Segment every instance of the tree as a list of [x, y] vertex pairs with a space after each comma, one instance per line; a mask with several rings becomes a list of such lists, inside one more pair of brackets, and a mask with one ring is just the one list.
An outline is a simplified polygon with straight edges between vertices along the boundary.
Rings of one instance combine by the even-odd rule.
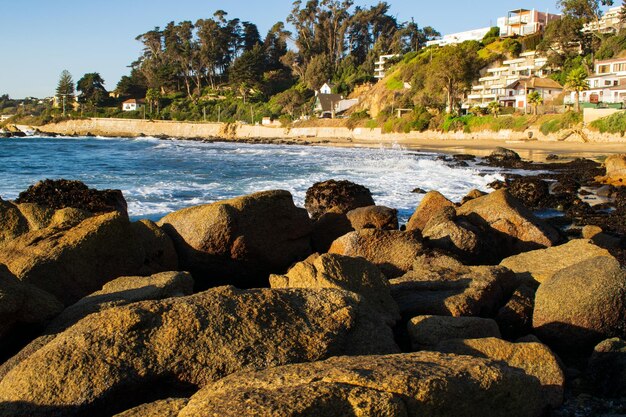
[[93, 109], [102, 104], [107, 96], [107, 92], [104, 86], [104, 81], [99, 73], [86, 73], [77, 83], [77, 90], [81, 92], [79, 98], [79, 102], [86, 104]]
[[161, 95], [159, 90], [154, 88], [151, 88], [147, 90], [146, 95], [146, 100], [149, 104], [150, 108], [150, 114], [154, 113], [153, 112], [154, 105], [156, 104], [157, 111], [157, 115], [159, 113], [160, 109], [160, 99]]
[[65, 115], [66, 109], [66, 103], [71, 103], [74, 101], [75, 93], [74, 83], [71, 75], [68, 70], [63, 70], [60, 76], [58, 84], [56, 90], [56, 96], [60, 103], [62, 103], [63, 110], [63, 114]]
[[571, 71], [566, 80], [566, 87], [571, 90], [575, 92], [575, 96], [576, 112], [580, 112], [580, 92], [588, 89], [587, 72], [582, 68], [578, 68]]
[[306, 69], [305, 76], [305, 82], [309, 88], [315, 91], [319, 89], [322, 85], [330, 79], [332, 75], [332, 64], [330, 59], [327, 55], [321, 54], [313, 57]]
[[250, 50], [243, 53], [240, 57], [235, 60], [229, 70], [229, 82], [234, 85], [238, 85], [245, 84], [254, 88], [259, 87], [265, 68], [265, 55], [261, 45], [257, 44]]
[[242, 38], [243, 50], [246, 51], [251, 51], [256, 45], [260, 45], [261, 43], [260, 35], [257, 27], [255, 24], [248, 22], [242, 22], [243, 30]]
[[597, 24], [602, 16], [602, 11], [601, 6], [613, 6], [613, 0], [559, 0], [558, 5], [565, 15], [581, 19], [586, 22], [595, 21]]
[[623, 25], [626, 21], [626, 0], [623, 0], [622, 5], [620, 11], [620, 24]]
[[488, 104], [488, 109], [491, 114], [495, 117], [497, 118], [500, 112], [500, 105], [497, 101], [493, 101]]
[[536, 115], [538, 114], [538, 106], [542, 104], [544, 101], [543, 97], [541, 95], [538, 91], [533, 91], [527, 95], [527, 99], [529, 104], [533, 105], [533, 114]]

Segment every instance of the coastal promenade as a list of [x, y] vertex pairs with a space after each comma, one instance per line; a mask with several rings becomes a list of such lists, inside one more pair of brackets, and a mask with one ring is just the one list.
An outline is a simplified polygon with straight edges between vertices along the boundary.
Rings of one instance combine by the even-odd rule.
[[50, 134], [88, 136], [125, 137], [153, 136], [186, 139], [198, 139], [234, 141], [260, 141], [314, 145], [357, 147], [377, 147], [381, 145], [394, 144], [417, 150], [451, 153], [472, 153], [479, 156], [489, 154], [495, 147], [504, 145], [517, 151], [522, 157], [533, 160], [544, 160], [546, 156], [552, 153], [562, 156], [579, 156], [592, 157], [600, 155], [623, 153], [626, 146], [626, 138], [618, 135], [603, 134], [585, 129], [581, 131], [564, 131], [546, 136], [537, 130], [518, 132], [510, 130], [472, 132], [474, 133], [433, 131], [402, 133], [383, 133], [380, 128], [310, 127], [275, 127], [241, 124], [164, 121], [124, 119], [92, 118], [88, 119], [66, 121], [37, 127], [40, 132]]

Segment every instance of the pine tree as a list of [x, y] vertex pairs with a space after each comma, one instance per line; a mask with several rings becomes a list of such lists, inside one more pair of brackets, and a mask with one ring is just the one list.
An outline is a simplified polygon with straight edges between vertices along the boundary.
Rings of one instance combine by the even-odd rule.
[[626, 0], [623, 0], [620, 12], [620, 23], [622, 23], [622, 24], [626, 22]]
[[65, 114], [66, 105], [73, 103], [75, 95], [75, 89], [73, 80], [71, 75], [68, 70], [63, 70], [60, 76], [58, 84], [56, 91], [56, 95], [59, 105], [59, 106], [63, 107], [63, 113]]

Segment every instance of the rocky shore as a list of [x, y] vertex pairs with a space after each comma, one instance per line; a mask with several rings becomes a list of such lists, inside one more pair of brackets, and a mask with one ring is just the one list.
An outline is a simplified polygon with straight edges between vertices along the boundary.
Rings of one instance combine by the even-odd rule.
[[[406, 225], [399, 225], [395, 208], [377, 206], [368, 188], [345, 181], [330, 180], [311, 185], [303, 208], [295, 206], [289, 191], [267, 191], [174, 212], [155, 222], [129, 220], [123, 195], [115, 190], [91, 190], [78, 181], [44, 180], [25, 191], [14, 201], [0, 201], [0, 416], [246, 416], [534, 416], [575, 417], [626, 414], [626, 155], [609, 157], [603, 165], [583, 158], [566, 163], [542, 164], [525, 161], [509, 149], [497, 149], [480, 163], [526, 171], [527, 175], [507, 175], [505, 181], [492, 184], [493, 193], [471, 192], [458, 204], [433, 191], [426, 194]], [[473, 155], [443, 157], [449, 164], [462, 165]]]

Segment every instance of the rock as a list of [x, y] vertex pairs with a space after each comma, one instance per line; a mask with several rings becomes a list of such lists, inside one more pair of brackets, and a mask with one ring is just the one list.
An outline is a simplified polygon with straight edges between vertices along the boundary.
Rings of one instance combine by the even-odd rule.
[[354, 230], [346, 214], [342, 213], [339, 208], [332, 208], [320, 216], [313, 224], [313, 228], [311, 236], [311, 244], [314, 252], [323, 253], [327, 252], [334, 241], [340, 237]]
[[37, 204], [29, 203], [25, 203], [17, 205], [17, 207], [28, 223], [30, 231], [34, 230], [38, 230], [49, 226], [52, 220], [54, 214], [54, 210], [50, 208], [41, 206]]
[[305, 198], [305, 207], [312, 219], [316, 220], [324, 213], [332, 208], [337, 208], [340, 212], [345, 213], [357, 208], [375, 205], [370, 190], [363, 186], [344, 180], [339, 181], [333, 180], [316, 183], [307, 190]]
[[73, 227], [77, 225], [86, 219], [93, 216], [93, 214], [87, 211], [79, 209], [73, 208], [66, 208], [55, 211], [52, 217], [49, 227], [53, 227], [66, 228]]
[[189, 400], [188, 398], [168, 398], [170, 399], [161, 400], [146, 404], [141, 405], [134, 408], [115, 415], [114, 417], [178, 417], [179, 413], [187, 404]]
[[477, 410], [487, 410], [491, 417], [539, 416], [547, 404], [541, 394], [541, 386], [537, 380], [521, 371], [490, 360], [465, 356], [446, 355], [433, 352], [414, 353], [382, 356], [338, 357], [321, 362], [291, 365], [256, 372], [238, 373], [207, 386], [192, 397], [189, 403], [180, 413], [180, 417], [221, 416], [318, 416], [334, 417], [353, 416], [450, 416], [463, 417], [476, 416]]
[[547, 182], [541, 179], [525, 177], [513, 179], [509, 185], [508, 190], [511, 195], [529, 208], [540, 208], [545, 206], [550, 196], [549, 187]]
[[552, 407], [557, 407], [562, 404], [565, 378], [557, 357], [546, 346], [539, 343], [512, 343], [496, 338], [483, 338], [479, 339], [455, 340], [444, 341], [437, 346], [436, 350], [441, 352], [475, 356], [505, 362], [508, 366], [521, 369], [528, 375], [535, 377], [540, 381], [544, 395], [544, 400]]
[[540, 283], [546, 282], [559, 271], [588, 259], [603, 256], [611, 257], [610, 253], [606, 250], [597, 246], [588, 240], [582, 239], [574, 239], [565, 244], [545, 249], [536, 250], [509, 257], [504, 260], [499, 264], [510, 269], [517, 274], [521, 281], [528, 282], [536, 281]]
[[554, 161], [559, 159], [559, 156], [555, 154], [548, 154], [546, 157], [546, 161]]
[[479, 316], [484, 317], [494, 315], [513, 291], [515, 283], [513, 275], [508, 269], [502, 267], [482, 266], [465, 266], [455, 259], [442, 255], [433, 257], [423, 256], [416, 260], [411, 271], [400, 278], [390, 280], [391, 286], [391, 294], [398, 304], [403, 318], [411, 318], [419, 315], [460, 316]]
[[347, 217], [353, 229], [358, 230], [369, 228], [387, 230], [399, 230], [397, 211], [398, 210], [383, 206], [369, 206], [367, 207], [362, 207], [352, 210], [347, 213]]
[[15, 238], [29, 231], [28, 221], [24, 217], [17, 207], [17, 206], [12, 203], [0, 199], [0, 247]]
[[492, 153], [486, 158], [491, 164], [509, 164], [521, 161], [521, 157], [515, 151], [501, 147], [496, 147]]
[[500, 190], [468, 202], [457, 209], [457, 214], [465, 217], [473, 224], [490, 232], [494, 240], [499, 243], [494, 247], [494, 254], [505, 257], [535, 249], [549, 247], [555, 245], [560, 239], [559, 233], [545, 222], [537, 218], [517, 200], [510, 195], [506, 190]]
[[617, 155], [612, 155], [608, 156], [604, 162], [604, 166], [606, 170], [606, 176], [599, 179], [603, 182], [617, 186], [622, 186], [626, 185], [626, 154], [619, 154]]
[[145, 275], [175, 268], [170, 265], [150, 265], [126, 216], [117, 212], [113, 212], [86, 219], [76, 226], [69, 228], [47, 228], [27, 233], [7, 243], [0, 251], [0, 261], [21, 281], [38, 287], [54, 295], [66, 305], [72, 304], [81, 298], [101, 288], [103, 284], [117, 277], [129, 275]]
[[418, 316], [411, 319], [407, 326], [407, 330], [411, 341], [411, 345], [414, 350], [431, 350], [441, 342], [446, 340], [455, 339], [471, 339], [489, 337], [493, 337], [500, 338], [501, 336], [498, 326], [494, 320], [476, 317], [458, 317], [436, 316]]
[[377, 267], [362, 258], [355, 258], [334, 254], [325, 254], [323, 255], [313, 255], [306, 260], [293, 266], [286, 275], [270, 275], [270, 284], [272, 288], [334, 288], [347, 290], [361, 295], [372, 304], [372, 308], [389, 318], [388, 323], [393, 326], [400, 317], [398, 307], [390, 293], [389, 284], [386, 278]]
[[431, 218], [440, 212], [445, 207], [454, 207], [454, 204], [440, 193], [436, 191], [431, 191], [425, 195], [420, 204], [409, 220], [406, 226], [406, 231], [422, 230]]
[[571, 351], [584, 351], [591, 348], [604, 339], [615, 337], [626, 337], [626, 331], [626, 273], [621, 269], [618, 261], [609, 257], [596, 257], [571, 266], [560, 271], [539, 286], [536, 294], [533, 318], [533, 327], [541, 340], [556, 348]]
[[35, 203], [55, 210], [70, 207], [88, 211], [95, 214], [106, 213], [116, 211], [127, 215], [127, 204], [120, 190], [97, 190], [88, 188], [85, 184], [79, 181], [61, 180], [51, 180], [49, 179], [39, 182], [20, 194], [16, 200], [17, 204], [26, 203]]
[[144, 254], [144, 267], [149, 271], [178, 270], [178, 255], [170, 237], [152, 221], [143, 219], [136, 222], [131, 223], [131, 227]]
[[231, 373], [242, 370], [253, 370], [296, 362], [315, 361], [338, 355], [385, 354], [398, 352], [391, 330], [375, 312], [356, 294], [334, 289], [304, 290], [238, 290], [233, 287], [220, 287], [195, 295], [156, 301], [145, 301], [108, 309], [88, 316], [66, 330], [11, 369], [0, 382], [0, 415], [32, 415], [43, 409], [46, 415], [110, 415], [153, 400], [153, 393], [146, 386], [160, 389], [160, 398], [176, 397], [180, 391], [188, 392], [191, 387], [202, 387]]
[[392, 231], [373, 229], [362, 229], [345, 235], [333, 242], [328, 252], [353, 257], [362, 257], [378, 266], [383, 273], [389, 278], [400, 276], [412, 268], [415, 259], [426, 251], [423, 243], [417, 234], [408, 232]]
[[431, 218], [424, 227], [422, 233], [423, 237], [428, 239], [431, 246], [453, 253], [470, 262], [476, 263], [483, 250], [483, 243], [479, 237], [480, 231], [470, 223], [462, 218], [457, 218], [454, 207], [445, 207]]
[[63, 305], [52, 295], [36, 287], [18, 280], [5, 266], [0, 264], [0, 340], [2, 345], [7, 343], [6, 336], [14, 330], [22, 325], [32, 325], [41, 326], [63, 311]]
[[178, 255], [181, 269], [190, 271], [194, 276], [198, 288], [205, 288], [227, 282], [242, 287], [255, 287], [266, 286], [269, 273], [284, 273], [290, 265], [305, 258], [311, 254], [310, 237], [312, 226], [305, 210], [295, 207], [290, 192], [284, 191], [266, 191], [206, 205], [191, 207], [169, 214], [157, 223], [172, 239]]
[[473, 189], [468, 192], [468, 193], [461, 201], [461, 205], [465, 204], [467, 202], [480, 197], [481, 197], [488, 194], [484, 192], [477, 189]]
[[526, 285], [522, 285], [516, 289], [511, 298], [498, 312], [495, 319], [503, 335], [509, 339], [515, 339], [528, 334], [532, 331], [532, 320], [534, 305], [535, 289]]
[[418, 187], [412, 190], [411, 193], [420, 194], [425, 194], [428, 192], [423, 189]]
[[604, 341], [597, 345], [589, 361], [589, 365], [587, 371], [595, 392], [599, 395], [609, 397], [618, 398], [622, 398], [626, 397], [626, 342], [618, 338], [612, 338]]

